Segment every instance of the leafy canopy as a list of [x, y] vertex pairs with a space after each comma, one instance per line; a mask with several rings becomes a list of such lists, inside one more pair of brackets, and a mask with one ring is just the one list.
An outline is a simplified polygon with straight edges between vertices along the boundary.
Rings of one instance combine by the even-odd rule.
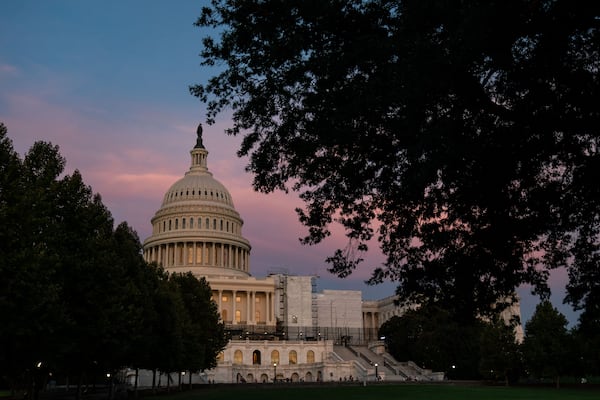
[[[436, 0], [229, 1], [213, 0], [195, 23], [218, 33], [203, 38], [202, 65], [221, 68], [207, 82], [191, 87], [191, 92], [207, 105], [209, 124], [223, 110], [232, 109], [233, 123], [226, 133], [244, 136], [238, 155], [250, 157], [247, 169], [254, 174], [254, 188], [260, 191], [297, 190], [306, 207], [297, 211], [308, 232], [302, 243], [315, 244], [330, 235], [330, 223], [337, 222], [344, 226], [349, 244], [328, 259], [332, 273], [344, 277], [352, 272], [371, 238], [376, 237], [387, 261], [374, 269], [370, 283], [396, 280], [401, 301], [441, 302], [466, 317], [502, 310], [502, 305], [492, 306], [499, 298], [510, 300], [516, 286], [529, 282], [540, 294], [547, 295], [547, 268], [567, 265], [576, 268], [597, 265], [600, 216], [598, 211], [600, 158], [598, 151], [599, 132], [600, 3], [559, 0], [529, 0], [448, 2]], [[571, 300], [585, 308], [589, 288], [575, 281]]]

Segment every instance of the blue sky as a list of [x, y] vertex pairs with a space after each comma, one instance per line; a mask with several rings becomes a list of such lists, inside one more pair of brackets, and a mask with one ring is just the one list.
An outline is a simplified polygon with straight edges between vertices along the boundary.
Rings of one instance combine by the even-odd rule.
[[[80, 170], [86, 183], [99, 193], [117, 222], [127, 221], [144, 241], [151, 233], [150, 219], [161, 204], [163, 194], [189, 167], [189, 151], [195, 143], [195, 128], [204, 116], [203, 105], [187, 91], [190, 85], [205, 82], [213, 71], [200, 66], [201, 39], [207, 32], [192, 26], [205, 1], [179, 0], [107, 0], [103, 1], [55, 0], [51, 1], [5, 0], [0, 4], [0, 121], [5, 123], [16, 150], [22, 155], [38, 139], [58, 144], [67, 160], [67, 171]], [[336, 231], [333, 237], [318, 246], [301, 246], [297, 239], [306, 233], [297, 220], [294, 208], [301, 205], [296, 196], [279, 193], [265, 195], [252, 192], [251, 177], [243, 171], [246, 160], [235, 157], [240, 139], [227, 136], [222, 132], [229, 124], [227, 115], [222, 115], [212, 127], [204, 126], [204, 143], [209, 151], [208, 168], [230, 190], [237, 208], [245, 222], [243, 234], [252, 243], [251, 272], [259, 277], [275, 269], [285, 269], [294, 274], [314, 274], [319, 276], [319, 288], [363, 290], [365, 299], [374, 299], [392, 295], [395, 285], [391, 283], [370, 287], [362, 283], [370, 275], [367, 264], [349, 278], [341, 280], [327, 273], [323, 260], [345, 242], [341, 231]], [[553, 303], [574, 324], [577, 316], [562, 302], [566, 273], [557, 270], [552, 277]], [[529, 319], [538, 300], [528, 294], [528, 288], [521, 288], [523, 320]], [[372, 250], [366, 258], [370, 266], [380, 262], [383, 256]]]

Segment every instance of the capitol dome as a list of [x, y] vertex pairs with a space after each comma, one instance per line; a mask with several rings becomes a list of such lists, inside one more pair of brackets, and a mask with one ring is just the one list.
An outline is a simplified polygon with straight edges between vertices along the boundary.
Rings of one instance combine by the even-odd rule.
[[164, 195], [162, 205], [151, 220], [153, 228], [152, 234], [144, 243], [144, 256], [147, 262], [158, 262], [169, 272], [190, 272], [199, 276], [218, 276], [245, 277], [249, 276], [249, 260], [250, 244], [241, 234], [243, 221], [235, 208], [231, 195], [225, 186], [213, 177], [207, 166], [207, 151], [202, 142], [202, 128], [199, 124], [197, 131], [197, 139], [195, 147], [191, 151], [191, 166], [184, 176], [173, 184]]

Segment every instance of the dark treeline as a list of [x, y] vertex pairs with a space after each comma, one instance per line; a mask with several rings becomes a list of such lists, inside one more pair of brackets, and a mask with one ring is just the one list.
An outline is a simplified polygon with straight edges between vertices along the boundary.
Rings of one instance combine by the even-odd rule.
[[470, 325], [465, 325], [452, 318], [451, 313], [441, 308], [429, 306], [409, 311], [401, 317], [394, 317], [381, 326], [379, 334], [384, 337], [388, 351], [398, 360], [412, 360], [420, 366], [443, 372], [450, 379], [482, 379], [496, 381], [503, 381], [507, 384], [519, 382], [539, 382], [545, 379], [552, 380], [558, 388], [562, 377], [569, 377], [581, 381], [600, 374], [600, 361], [596, 354], [599, 345], [598, 336], [580, 323], [571, 330], [567, 330], [567, 319], [548, 301], [542, 301], [537, 307], [532, 317], [525, 325], [525, 333], [522, 341], [517, 340], [515, 330], [517, 320], [508, 323], [501, 318], [486, 321], [480, 320]]
[[124, 222], [115, 228], [113, 218], [98, 194], [85, 184], [78, 170], [69, 175], [64, 174], [65, 161], [56, 145], [37, 141], [22, 159], [14, 150], [4, 125], [0, 126], [0, 387], [9, 387], [15, 393], [22, 390], [31, 398], [51, 379], [77, 386], [79, 396], [83, 384], [107, 383], [107, 373], [112, 377], [125, 366], [166, 372], [203, 370], [215, 365], [217, 355], [226, 342], [208, 282], [190, 275], [168, 275], [159, 266], [146, 264], [142, 256], [142, 247], [136, 232]]

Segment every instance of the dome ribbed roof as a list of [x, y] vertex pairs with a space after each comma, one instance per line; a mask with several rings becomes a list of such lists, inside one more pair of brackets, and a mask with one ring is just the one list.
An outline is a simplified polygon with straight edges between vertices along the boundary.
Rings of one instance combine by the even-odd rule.
[[174, 205], [174, 203], [180, 203], [193, 202], [198, 205], [198, 202], [217, 203], [222, 206], [225, 205], [234, 208], [232, 198], [226, 187], [217, 180], [213, 178], [211, 172], [192, 171], [191, 169], [186, 175], [171, 186], [166, 193], [163, 199], [162, 207]]

